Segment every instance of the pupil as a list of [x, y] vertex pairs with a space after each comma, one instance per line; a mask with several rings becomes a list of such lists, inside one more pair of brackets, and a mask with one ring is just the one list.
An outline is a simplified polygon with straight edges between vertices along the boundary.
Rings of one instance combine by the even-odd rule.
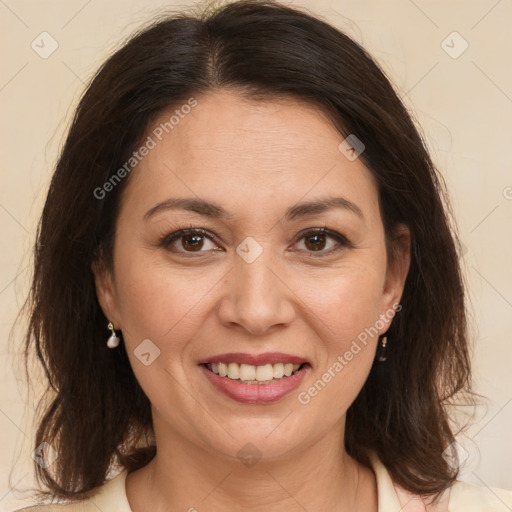
[[[197, 235], [190, 235], [183, 237], [183, 239], [182, 244], [184, 249], [190, 248], [194, 251], [198, 249], [201, 249], [203, 244], [202, 237]], [[187, 241], [193, 240], [195, 240], [191, 243]]]
[[[316, 251], [323, 248], [325, 244], [325, 235], [315, 235], [307, 238], [306, 241], [306, 245], [308, 246], [308, 250], [309, 249]], [[309, 246], [309, 242], [312, 240], [316, 240], [317, 241], [313, 243], [312, 247]]]

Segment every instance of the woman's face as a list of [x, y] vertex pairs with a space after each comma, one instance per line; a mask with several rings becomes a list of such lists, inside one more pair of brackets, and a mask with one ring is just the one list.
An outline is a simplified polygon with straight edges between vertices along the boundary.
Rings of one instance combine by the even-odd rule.
[[[228, 92], [213, 92], [162, 114], [143, 140], [149, 151], [139, 161], [123, 196], [117, 223], [113, 275], [97, 274], [98, 296], [107, 317], [120, 329], [135, 375], [152, 404], [157, 440], [170, 433], [215, 455], [242, 456], [251, 442], [261, 457], [284, 457], [314, 444], [329, 433], [343, 433], [345, 413], [364, 384], [374, 359], [379, 334], [387, 330], [400, 297], [408, 267], [408, 243], [404, 243], [396, 265], [388, 266], [376, 184], [361, 160], [341, 145], [343, 138], [317, 109], [294, 101], [253, 102]], [[205, 230], [173, 239], [170, 235], [181, 229]]]

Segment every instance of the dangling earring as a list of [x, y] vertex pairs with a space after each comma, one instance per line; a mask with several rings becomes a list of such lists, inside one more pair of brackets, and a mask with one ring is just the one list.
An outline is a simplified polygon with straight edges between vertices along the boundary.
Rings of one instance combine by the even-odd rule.
[[379, 362], [383, 362], [387, 360], [386, 354], [387, 336], [383, 336], [381, 342], [381, 346], [380, 355], [378, 356], [378, 360]]
[[118, 346], [119, 345], [120, 339], [116, 334], [112, 322], [108, 322], [108, 329], [111, 330], [111, 334], [107, 341], [107, 346], [112, 349]]

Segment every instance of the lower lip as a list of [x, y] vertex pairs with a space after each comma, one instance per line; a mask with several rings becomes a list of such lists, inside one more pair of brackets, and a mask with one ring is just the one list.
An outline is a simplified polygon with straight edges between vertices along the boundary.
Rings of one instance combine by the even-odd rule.
[[293, 375], [281, 379], [268, 384], [244, 384], [239, 381], [220, 376], [207, 369], [204, 365], [199, 365], [203, 372], [216, 389], [220, 391], [229, 397], [239, 402], [254, 404], [261, 404], [274, 402], [284, 397], [299, 386], [306, 374], [309, 365], [305, 365]]

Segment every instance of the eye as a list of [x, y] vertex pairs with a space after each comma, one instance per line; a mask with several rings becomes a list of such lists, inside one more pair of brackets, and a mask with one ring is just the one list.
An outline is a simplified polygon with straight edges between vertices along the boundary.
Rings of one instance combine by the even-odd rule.
[[316, 229], [311, 229], [300, 234], [297, 239], [299, 241], [304, 241], [305, 250], [313, 256], [322, 256], [331, 254], [345, 247], [353, 247], [353, 246], [346, 237], [336, 231], [332, 231], [325, 228], [318, 228]]
[[[168, 235], [161, 241], [160, 245], [173, 252], [179, 252], [196, 253], [207, 252], [213, 249], [213, 250], [220, 249], [213, 243], [215, 240], [215, 236], [200, 228], [190, 228], [186, 229], [181, 229]], [[208, 247], [208, 243], [212, 244], [214, 247]], [[206, 250], [205, 247], [205, 241], [206, 243]]]
[[[160, 245], [170, 251], [177, 253], [199, 254], [204, 252], [223, 250], [218, 247], [215, 235], [201, 228], [189, 228], [176, 231], [168, 235], [161, 240]], [[338, 251], [346, 247], [354, 247], [346, 237], [339, 233], [325, 228], [317, 228], [315, 229], [310, 229], [298, 235], [295, 243], [303, 241], [304, 246], [304, 250], [312, 256], [326, 256]]]

